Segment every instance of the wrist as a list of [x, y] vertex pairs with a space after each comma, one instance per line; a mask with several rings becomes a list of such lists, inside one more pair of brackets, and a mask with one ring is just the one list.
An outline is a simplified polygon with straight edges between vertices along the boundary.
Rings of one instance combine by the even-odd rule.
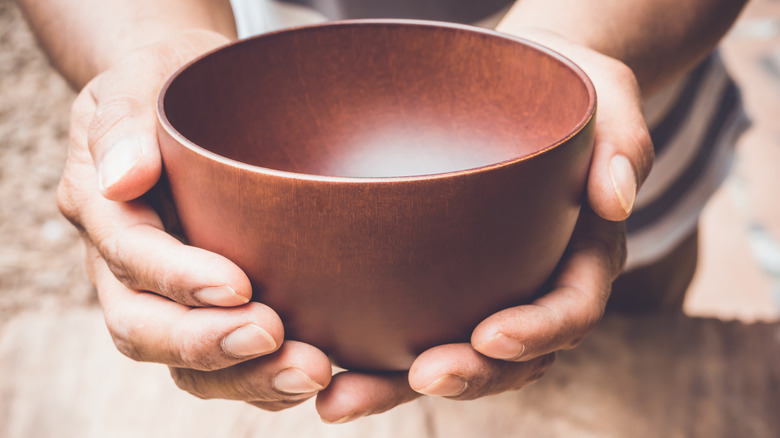
[[234, 38], [216, 31], [207, 29], [186, 29], [167, 36], [147, 46], [153, 50], [159, 50], [162, 56], [169, 57], [171, 62], [175, 62], [182, 65], [194, 58], [231, 42]]
[[120, 70], [133, 71], [138, 68], [154, 69], [171, 73], [187, 62], [205, 53], [230, 42], [231, 38], [219, 32], [206, 29], [187, 29], [170, 33], [155, 40], [149, 40], [126, 45], [127, 49], [116, 53], [99, 63], [95, 63], [93, 69], [84, 75], [84, 85], [111, 70]]
[[191, 28], [177, 31], [162, 35], [157, 39], [140, 42], [131, 46], [129, 50], [116, 56], [110, 63], [109, 69], [122, 59], [135, 52], [144, 51], [156, 52], [158, 56], [170, 57], [173, 62], [184, 63], [193, 58], [230, 42], [232, 38], [222, 33], [209, 29]]

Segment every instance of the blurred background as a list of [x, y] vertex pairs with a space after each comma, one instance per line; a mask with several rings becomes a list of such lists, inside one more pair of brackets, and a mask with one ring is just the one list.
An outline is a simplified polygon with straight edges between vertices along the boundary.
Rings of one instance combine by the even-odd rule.
[[342, 426], [321, 425], [311, 402], [279, 414], [266, 413], [237, 402], [199, 400], [175, 388], [164, 366], [131, 362], [114, 349], [83, 267], [81, 243], [75, 230], [58, 213], [54, 194], [67, 149], [69, 107], [75, 95], [48, 65], [12, 0], [0, 0], [0, 437], [202, 437], [223, 436], [456, 437], [475, 436], [658, 437], [780, 437], [780, 157], [780, 0], [754, 0], [722, 45], [727, 65], [741, 86], [753, 127], [741, 138], [734, 171], [704, 211], [700, 267], [685, 303], [685, 315], [627, 317], [609, 314], [597, 330], [580, 348], [559, 355], [558, 362], [544, 379], [525, 390], [468, 403], [425, 399], [397, 408], [389, 413]]

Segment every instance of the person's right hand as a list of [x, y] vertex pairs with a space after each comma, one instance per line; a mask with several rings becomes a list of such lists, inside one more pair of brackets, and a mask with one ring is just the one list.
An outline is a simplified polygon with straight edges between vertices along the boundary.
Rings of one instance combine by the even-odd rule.
[[108, 328], [119, 351], [135, 360], [168, 364], [177, 385], [198, 396], [243, 400], [264, 409], [277, 410], [296, 405], [326, 387], [331, 379], [331, 363], [321, 350], [299, 342], [285, 341], [280, 317], [265, 305], [248, 301], [252, 293], [249, 279], [236, 265], [221, 256], [183, 244], [166, 232], [159, 214], [141, 196], [154, 191], [162, 166], [157, 141], [156, 105], [159, 92], [168, 76], [190, 59], [229, 41], [224, 36], [208, 31], [191, 31], [130, 53], [109, 70], [94, 78], [79, 94], [72, 108], [68, 158], [58, 190], [59, 209], [81, 232], [87, 250], [86, 263], [90, 279], [96, 287]]

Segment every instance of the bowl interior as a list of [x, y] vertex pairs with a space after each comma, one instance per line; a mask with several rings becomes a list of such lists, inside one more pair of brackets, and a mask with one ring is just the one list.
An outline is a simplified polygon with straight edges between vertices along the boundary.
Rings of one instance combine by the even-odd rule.
[[251, 165], [303, 174], [346, 177], [414, 176], [464, 170], [515, 159], [538, 152], [570, 136], [589, 118], [595, 99], [585, 76], [570, 63], [544, 49], [490, 32], [477, 31], [467, 27], [394, 22], [366, 22], [323, 25], [270, 34], [239, 42], [207, 55], [180, 71], [169, 83], [162, 100], [162, 109], [170, 125], [190, 142], [216, 154]]

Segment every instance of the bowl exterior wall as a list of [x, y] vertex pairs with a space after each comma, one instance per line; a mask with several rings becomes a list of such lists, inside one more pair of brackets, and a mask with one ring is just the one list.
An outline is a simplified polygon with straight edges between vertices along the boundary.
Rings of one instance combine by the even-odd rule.
[[183, 146], [162, 127], [159, 134], [166, 176], [182, 227], [191, 244], [226, 256], [246, 272], [254, 286], [253, 299], [267, 304], [283, 317], [287, 339], [297, 339], [319, 347], [345, 368], [369, 370], [406, 370], [417, 355], [429, 347], [444, 343], [468, 341], [471, 331], [482, 319], [503, 308], [527, 302], [539, 292], [555, 268], [568, 243], [580, 210], [592, 150], [593, 120], [562, 144], [528, 159], [477, 170], [422, 178], [374, 179], [318, 179], [258, 171], [221, 162]]

